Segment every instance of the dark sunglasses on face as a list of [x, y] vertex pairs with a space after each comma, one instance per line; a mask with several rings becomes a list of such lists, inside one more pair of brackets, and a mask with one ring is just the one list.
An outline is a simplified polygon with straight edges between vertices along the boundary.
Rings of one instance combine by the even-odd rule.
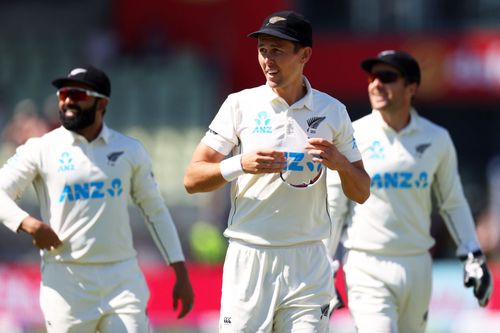
[[371, 83], [376, 79], [377, 79], [382, 83], [386, 84], [387, 83], [392, 83], [398, 80], [399, 77], [401, 77], [401, 74], [391, 71], [378, 71], [380, 72], [376, 72], [370, 73], [368, 75], [368, 82]]
[[73, 87], [68, 87], [66, 88], [62, 88], [57, 91], [57, 95], [60, 101], [65, 101], [68, 97], [75, 102], [79, 102], [87, 100], [93, 97], [108, 99], [108, 97], [102, 94], [89, 90], [81, 88]]

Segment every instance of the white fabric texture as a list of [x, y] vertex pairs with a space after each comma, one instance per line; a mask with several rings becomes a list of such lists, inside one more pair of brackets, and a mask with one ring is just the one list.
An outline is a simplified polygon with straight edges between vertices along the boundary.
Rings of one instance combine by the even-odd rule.
[[[307, 93], [302, 99], [290, 106], [267, 85], [245, 90], [229, 95], [212, 122], [202, 142], [225, 156], [231, 152], [235, 154], [245, 153], [258, 149], [274, 149], [283, 151], [305, 153], [304, 147], [308, 137], [321, 137], [329, 140], [352, 162], [360, 160], [361, 156], [354, 142], [352, 125], [345, 106], [332, 97], [312, 88], [304, 77]], [[302, 190], [292, 189], [280, 179], [279, 174], [244, 174], [231, 183], [231, 192], [232, 204], [225, 236], [254, 244], [283, 246], [321, 240], [330, 236], [331, 228], [326, 203], [326, 193], [325, 172], [315, 186]]]

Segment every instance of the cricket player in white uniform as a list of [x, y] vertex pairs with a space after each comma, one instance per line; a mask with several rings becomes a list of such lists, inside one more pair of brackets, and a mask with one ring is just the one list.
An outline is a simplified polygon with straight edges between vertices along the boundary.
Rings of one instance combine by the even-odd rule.
[[[326, 185], [323, 167], [339, 171], [346, 195], [357, 202], [364, 202], [369, 194], [369, 178], [364, 170], [359, 152], [353, 140], [353, 130], [345, 107], [337, 100], [313, 88], [303, 74], [303, 68], [312, 55], [312, 31], [310, 23], [299, 14], [289, 11], [274, 13], [265, 19], [261, 29], [249, 35], [258, 39], [258, 59], [266, 79], [266, 84], [229, 95], [210, 125], [209, 129], [194, 153], [185, 175], [185, 187], [189, 193], [213, 191], [231, 181], [231, 207], [225, 236], [230, 239], [224, 267], [219, 330], [223, 332], [328, 332], [328, 304], [333, 295], [332, 271], [329, 264], [326, 249], [320, 240], [331, 233], [331, 225], [326, 206]], [[311, 176], [300, 180], [300, 176], [308, 171], [314, 170]], [[232, 152], [232, 157], [223, 159]]]
[[[445, 129], [420, 116], [411, 104], [420, 83], [420, 69], [415, 59], [407, 53], [399, 51], [384, 51], [374, 58], [367, 59], [360, 64], [368, 74], [369, 81], [368, 92], [373, 111], [368, 115], [354, 122], [355, 136], [367, 170], [371, 178], [371, 196], [362, 206], [350, 201], [343, 195], [338, 177], [332, 171], [328, 176], [329, 202], [333, 219], [337, 226], [345, 225], [343, 244], [347, 250], [344, 262], [349, 307], [359, 333], [416, 333], [425, 331], [431, 294], [432, 271], [429, 250], [435, 242], [430, 233], [431, 192], [434, 192], [440, 213], [458, 247], [457, 255], [465, 264], [464, 284], [474, 287], [474, 293], [482, 307], [486, 305], [491, 294], [491, 278], [476, 237], [473, 219], [464, 195], [458, 172], [456, 151], [449, 134]], [[332, 252], [336, 248], [340, 227], [332, 236], [330, 247]]]
[[[40, 300], [48, 333], [87, 333], [91, 332], [110, 333], [142, 333], [150, 331], [146, 311], [149, 292], [146, 282], [137, 262], [128, 215], [128, 200], [135, 202], [145, 215], [147, 227], [165, 260], [175, 271], [176, 281], [173, 291], [174, 310], [180, 301], [182, 305], [178, 316], [183, 317], [190, 311], [194, 298], [176, 228], [153, 177], [150, 159], [144, 148], [138, 141], [108, 128], [103, 121], [111, 90], [109, 78], [100, 69], [91, 66], [73, 69], [67, 77], [54, 80], [53, 84], [58, 90], [61, 126], [39, 138], [33, 138], [18, 148], [15, 155], [9, 159], [0, 171], [0, 221], [14, 232], [24, 231], [33, 237], [33, 243], [41, 250], [42, 266]], [[41, 221], [31, 216], [14, 202], [30, 184], [33, 184], [41, 207]]]

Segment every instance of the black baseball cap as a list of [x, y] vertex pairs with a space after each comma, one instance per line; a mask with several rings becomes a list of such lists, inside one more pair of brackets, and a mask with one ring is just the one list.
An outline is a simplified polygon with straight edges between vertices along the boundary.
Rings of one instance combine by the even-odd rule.
[[361, 62], [361, 66], [365, 71], [369, 73], [374, 65], [378, 63], [383, 63], [394, 67], [400, 71], [407, 81], [411, 83], [415, 82], [420, 85], [421, 76], [420, 69], [418, 62], [409, 54], [403, 51], [386, 50], [381, 52], [374, 58], [368, 58]]
[[299, 43], [305, 46], [312, 47], [312, 27], [309, 21], [308, 21], [300, 14], [293, 11], [281, 11], [272, 14], [267, 17], [259, 30], [249, 34], [248, 37], [253, 37], [255, 38], [262, 34], [265, 34]]
[[56, 79], [51, 82], [55, 87], [59, 89], [75, 83], [82, 83], [88, 85], [93, 88], [95, 92], [102, 94], [110, 98], [111, 90], [111, 86], [110, 81], [108, 77], [103, 71], [92, 66], [86, 66], [84, 67], [79, 67], [72, 69], [66, 77]]

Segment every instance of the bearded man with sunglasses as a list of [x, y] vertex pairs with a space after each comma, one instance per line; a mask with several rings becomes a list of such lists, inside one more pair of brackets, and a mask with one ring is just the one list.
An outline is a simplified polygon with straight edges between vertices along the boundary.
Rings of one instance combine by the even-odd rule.
[[[371, 177], [371, 196], [362, 206], [350, 201], [343, 195], [338, 177], [333, 174], [328, 178], [329, 202], [331, 213], [338, 226], [344, 226], [342, 237], [343, 245], [347, 250], [344, 260], [344, 266], [349, 308], [359, 333], [421, 333], [425, 331], [432, 284], [432, 262], [429, 250], [435, 242], [430, 233], [431, 190], [434, 194], [442, 217], [457, 246], [457, 255], [464, 263], [464, 285], [472, 288], [480, 306], [487, 306], [492, 287], [491, 276], [477, 240], [472, 215], [463, 192], [457, 166], [457, 158], [454, 145], [447, 130], [420, 116], [412, 106], [412, 101], [417, 92], [421, 78], [419, 65], [413, 57], [405, 52], [388, 50], [362, 62], [361, 66], [368, 74], [368, 95], [373, 110], [370, 114], [354, 122], [355, 136], [367, 171]], [[330, 252], [334, 254], [341, 231], [339, 227], [329, 240]]]
[[[137, 141], [107, 127], [103, 120], [110, 97], [111, 85], [107, 75], [93, 66], [72, 69], [68, 76], [52, 81], [57, 90], [61, 126], [40, 138], [33, 138], [18, 148], [15, 155], [9, 159], [0, 171], [0, 221], [14, 232], [25, 232], [32, 236], [34, 245], [39, 248], [42, 260], [42, 279], [40, 293], [40, 301], [48, 333], [86, 333], [90, 332], [111, 333], [121, 332], [142, 333], [150, 331], [146, 310], [149, 292], [144, 276], [138, 265], [129, 222], [128, 207], [129, 198], [136, 203], [145, 215], [147, 226], [164, 259], [175, 270], [176, 282], [173, 289], [174, 310], [182, 302], [178, 318], [184, 317], [191, 309], [194, 297], [176, 228], [153, 177], [151, 161], [144, 147]], [[14, 202], [31, 183], [34, 187], [40, 203], [42, 221], [31, 216]]]

